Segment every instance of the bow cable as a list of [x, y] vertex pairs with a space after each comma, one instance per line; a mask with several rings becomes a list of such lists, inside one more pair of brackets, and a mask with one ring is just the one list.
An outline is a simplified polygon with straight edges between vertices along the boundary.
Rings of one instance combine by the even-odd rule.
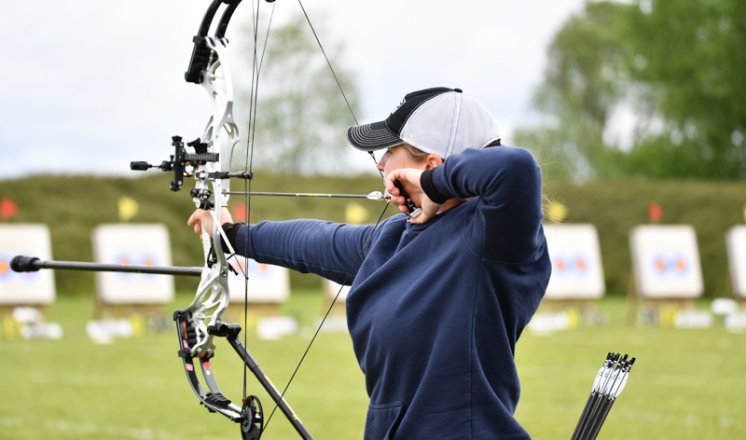
[[[303, 353], [281, 393], [280, 396], [284, 397], [310, 351], [334, 306], [337, 302], [346, 283], [351, 283], [351, 279], [352, 271], [364, 256], [373, 238], [375, 231], [378, 227], [384, 216], [388, 207], [388, 202], [384, 207], [375, 223], [373, 228], [363, 244], [355, 260], [345, 276], [345, 280], [340, 286], [326, 311], [322, 317]], [[318, 35], [304, 6], [301, 0], [297, 0], [299, 5], [328, 67], [343, 98], [355, 125], [360, 125], [349, 100]], [[264, 430], [266, 430], [279, 405], [275, 404], [264, 424]], [[371, 150], [370, 155], [377, 167], [377, 161]], [[383, 175], [379, 169], [379, 174]]]
[[[268, 22], [262, 50], [258, 51], [259, 41], [260, 7], [261, 0], [257, 1], [255, 6], [252, 0], [253, 47], [251, 85], [250, 93], [248, 135], [244, 169], [248, 171], [249, 175], [253, 175], [253, 155], [255, 143], [256, 123], [258, 107], [258, 100], [259, 80], [262, 66], [268, 43], [274, 10], [274, 3]], [[362, 259], [371, 243], [375, 232], [385, 215], [388, 204], [386, 204], [375, 223], [373, 228], [363, 244], [357, 257], [350, 267], [344, 281], [332, 300], [283, 389], [280, 395], [280, 399], [284, 397], [310, 351], [331, 311], [338, 300], [345, 285], [351, 282], [352, 271]], [[348, 98], [305, 8], [300, 0], [297, 1], [336, 84], [345, 102], [346, 106], [355, 125], [360, 125]], [[271, 195], [251, 191], [251, 179], [246, 179], [244, 183], [244, 204], [246, 212], [246, 223], [250, 226], [251, 204], [251, 195]], [[244, 325], [246, 326], [248, 314], [248, 257], [244, 257], [244, 265], [246, 269], [242, 269], [244, 277]], [[276, 401], [274, 406], [262, 427], [262, 433], [267, 429], [274, 414], [280, 405]], [[247, 366], [244, 366], [243, 397], [247, 400]], [[250, 232], [245, 237], [244, 247], [248, 251], [250, 242]], [[368, 151], [370, 155], [377, 167], [377, 161], [372, 151]], [[244, 345], [247, 344], [247, 332], [244, 332]], [[381, 200], [386, 198], [382, 195], [373, 200]], [[362, 197], [373, 199], [370, 194]], [[295, 194], [297, 196], [316, 196]], [[338, 196], [336, 195], [322, 195], [326, 196]], [[378, 170], [382, 177], [382, 172]]]
[[[246, 155], [244, 159], [244, 169], [253, 177], [253, 158], [255, 138], [258, 97], [258, 89], [260, 73], [267, 47], [272, 20], [274, 16], [275, 5], [273, 2], [260, 57], [258, 51], [261, 0], [252, 1], [252, 22], [253, 44], [252, 68], [249, 107], [249, 117]], [[244, 326], [247, 330], [243, 333], [244, 346], [248, 346], [248, 287], [249, 278], [248, 274], [249, 258], [244, 256], [242, 270], [244, 281]], [[246, 223], [250, 225], [251, 205], [251, 179], [246, 179], [244, 183], [244, 202]], [[248, 365], [244, 363], [243, 372], [243, 388], [242, 392], [243, 402], [247, 402], [248, 394]], [[249, 248], [249, 234], [246, 234], [245, 243], [245, 249]], [[266, 424], [262, 427], [261, 432], [266, 428]], [[274, 408], [278, 408], [276, 403]]]

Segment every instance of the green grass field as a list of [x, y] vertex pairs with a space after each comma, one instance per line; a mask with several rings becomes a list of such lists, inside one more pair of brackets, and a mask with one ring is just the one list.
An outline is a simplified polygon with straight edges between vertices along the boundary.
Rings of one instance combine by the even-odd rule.
[[[627, 325], [624, 299], [606, 299], [599, 305], [607, 323], [599, 327], [582, 327], [549, 335], [540, 335], [527, 331], [518, 344], [517, 358], [523, 389], [517, 417], [535, 439], [568, 439], [577, 421], [597, 371], [607, 351], [627, 352], [638, 357], [625, 390], [615, 405], [599, 437], [603, 439], [746, 439], [746, 334], [729, 333], [719, 325], [702, 331]], [[66, 335], [60, 340], [0, 340], [0, 439], [221, 439], [240, 438], [237, 425], [200, 407], [187, 384], [178, 358], [175, 332], [152, 333], [103, 345], [94, 344], [85, 333], [85, 323], [92, 317], [93, 303], [87, 298], [62, 296], [45, 312], [49, 321], [62, 323]], [[361, 439], [366, 406], [363, 379], [354, 359], [346, 332], [322, 332], [286, 397], [317, 439]], [[324, 305], [319, 292], [295, 293], [283, 312], [299, 319], [303, 332], [274, 341], [261, 341], [250, 332], [248, 345], [267, 374], [282, 389], [301, 354]], [[213, 363], [219, 383], [228, 397], [239, 400], [243, 386], [243, 370], [229, 346], [221, 346]], [[278, 412], [272, 419], [263, 439], [297, 438]], [[248, 393], [258, 393], [268, 414], [273, 406], [252, 378], [248, 377]], [[172, 307], [183, 307], [191, 300], [187, 295], [180, 295]]]

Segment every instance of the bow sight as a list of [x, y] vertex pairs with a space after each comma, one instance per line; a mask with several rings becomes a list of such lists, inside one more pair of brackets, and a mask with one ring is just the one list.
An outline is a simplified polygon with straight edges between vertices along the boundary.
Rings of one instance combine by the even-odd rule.
[[[129, 164], [131, 169], [137, 171], [145, 171], [151, 168], [157, 168], [165, 172], [173, 171], [173, 179], [170, 183], [170, 191], [180, 191], [183, 185], [184, 177], [194, 175], [194, 171], [201, 165], [205, 165], [209, 162], [219, 162], [219, 153], [208, 152], [208, 144], [203, 142], [198, 138], [185, 145], [194, 149], [194, 153], [188, 153], [181, 136], [172, 136], [173, 153], [168, 160], [164, 160], [158, 165], [151, 164], [145, 161], [133, 161]], [[233, 173], [229, 172], [213, 172], [201, 177], [212, 180], [235, 178], [252, 179], [252, 173], [248, 172]], [[198, 207], [202, 209], [208, 209], [212, 208], [211, 194], [209, 190], [199, 190], [195, 188], [191, 192], [192, 197], [199, 200]]]
[[179, 191], [183, 185], [183, 176], [191, 175], [196, 165], [204, 165], [208, 162], [217, 162], [220, 154], [207, 152], [207, 144], [202, 142], [199, 138], [187, 144], [195, 149], [195, 154], [188, 154], [180, 136], [172, 136], [172, 144], [174, 151], [169, 160], [162, 161], [160, 165], [154, 165], [144, 161], [134, 161], [130, 163], [130, 169], [137, 171], [143, 171], [153, 168], [157, 168], [165, 172], [170, 171], [174, 171], [174, 179], [170, 183], [170, 187], [171, 191]]

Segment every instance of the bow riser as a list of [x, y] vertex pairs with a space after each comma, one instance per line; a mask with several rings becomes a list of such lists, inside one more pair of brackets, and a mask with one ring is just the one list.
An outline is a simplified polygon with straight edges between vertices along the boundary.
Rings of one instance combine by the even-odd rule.
[[194, 203], [198, 208], [209, 209], [213, 218], [214, 227], [212, 231], [203, 231], [201, 236], [205, 261], [202, 277], [192, 304], [188, 307], [197, 333], [197, 342], [191, 348], [193, 356], [212, 355], [215, 347], [207, 328], [218, 324], [229, 303], [229, 289], [228, 284], [229, 266], [220, 242], [221, 208], [228, 205], [230, 181], [222, 178], [225, 172], [237, 171], [233, 162], [234, 152], [240, 141], [238, 128], [233, 116], [233, 91], [230, 72], [225, 63], [228, 42], [226, 38], [210, 37], [202, 37], [205, 45], [210, 51], [209, 62], [200, 76], [202, 85], [212, 102], [212, 112], [201, 139], [190, 144], [209, 153], [218, 153], [216, 161], [208, 161], [198, 166], [194, 171], [196, 182], [192, 192]]
[[[194, 299], [187, 309], [191, 312], [192, 325], [197, 329], [197, 341], [191, 348], [193, 356], [212, 355], [215, 347], [212, 341], [213, 337], [207, 332], [208, 327], [213, 326], [221, 322], [222, 315], [229, 305], [230, 294], [228, 282], [230, 267], [221, 245], [219, 230], [221, 222], [221, 210], [218, 206], [210, 212], [213, 217], [214, 227], [212, 231], [203, 231], [201, 237], [205, 264], [197, 291]], [[222, 180], [213, 180], [212, 185], [212, 194], [219, 200], [222, 189]], [[205, 184], [204, 180], [197, 183]]]
[[[302, 439], [313, 439], [310, 434], [279, 391], [266, 376], [245, 346], [237, 339], [242, 327], [224, 323], [221, 319], [229, 304], [230, 295], [228, 278], [232, 270], [222, 246], [221, 234], [222, 230], [221, 210], [228, 205], [231, 178], [251, 179], [250, 162], [250, 142], [245, 149], [240, 146], [239, 130], [233, 116], [233, 91], [230, 72], [226, 64], [228, 40], [224, 36], [230, 19], [241, 0], [213, 0], [204, 17], [198, 35], [193, 38], [194, 47], [186, 75], [186, 81], [202, 85], [208, 93], [212, 104], [212, 112], [201, 137], [185, 145], [180, 136], [172, 136], [173, 154], [158, 165], [142, 161], [130, 162], [131, 170], [144, 171], [154, 167], [174, 174], [169, 188], [174, 192], [182, 189], [184, 177], [194, 177], [195, 185], [190, 194], [197, 207], [209, 211], [213, 221], [212, 230], [202, 230], [201, 239], [205, 263], [204, 268], [135, 267], [75, 262], [42, 261], [37, 258], [16, 256], [11, 264], [12, 269], [19, 272], [34, 271], [45, 268], [200, 276], [200, 280], [194, 300], [186, 309], [174, 312], [173, 318], [176, 324], [179, 347], [178, 353], [190, 386], [202, 405], [240, 425], [243, 440], [258, 440], [264, 430], [264, 414], [258, 398], [245, 393], [240, 406], [227, 399], [220, 390], [213, 372], [211, 362], [215, 353], [215, 338], [225, 338], [275, 403]], [[214, 18], [221, 5], [226, 5], [214, 36], [206, 36]], [[384, 196], [372, 193], [368, 195], [325, 195], [381, 200]], [[249, 187], [240, 194], [252, 194]], [[235, 253], [228, 243], [230, 254]], [[194, 362], [199, 364], [199, 373]]]

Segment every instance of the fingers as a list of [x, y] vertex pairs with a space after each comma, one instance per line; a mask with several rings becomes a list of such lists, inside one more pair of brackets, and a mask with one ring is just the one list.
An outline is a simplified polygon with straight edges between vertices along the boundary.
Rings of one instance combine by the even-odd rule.
[[212, 222], [212, 217], [209, 211], [198, 209], [197, 208], [190, 216], [187, 221], [187, 225], [193, 227], [194, 232], [198, 235], [202, 234], [203, 231], [210, 231]]
[[200, 233], [201, 235], [201, 225], [198, 219], [195, 214], [197, 213], [195, 212], [190, 215], [190, 216], [187, 221], [187, 225], [192, 227], [195, 233], [199, 235]]
[[405, 172], [404, 173], [405, 169], [398, 169], [391, 171], [388, 175], [384, 177], [384, 182], [386, 191], [393, 196], [400, 196], [401, 192], [400, 188], [396, 185], [397, 180], [402, 186], [406, 186], [409, 184], [409, 180]]
[[395, 186], [393, 182], [396, 177], [392, 173], [384, 177], [384, 186], [385, 192], [393, 198], [399, 196], [399, 189]]
[[423, 224], [434, 218], [441, 206], [441, 204], [433, 202], [422, 189], [420, 182], [420, 178], [423, 170], [419, 169], [405, 169], [392, 170], [385, 178], [385, 184], [387, 193], [391, 195], [390, 202], [398, 207], [399, 211], [410, 216], [409, 222], [413, 224]]
[[415, 217], [410, 217], [409, 222], [412, 224], [423, 224], [430, 220], [430, 218], [422, 214], [419, 215]]
[[434, 213], [427, 211], [423, 209], [418, 209], [417, 215], [413, 216], [410, 215], [409, 222], [413, 224], [423, 224], [427, 222], [434, 217]]
[[415, 169], [397, 169], [392, 171], [386, 176], [384, 178], [385, 191], [394, 198], [394, 203], [403, 202], [406, 194], [411, 195], [420, 191], [419, 184], [419, 176], [422, 171]]
[[419, 204], [422, 198], [422, 190], [419, 183], [422, 169], [409, 169], [405, 168], [392, 170], [384, 179], [386, 192], [391, 196], [389, 202], [397, 206], [400, 212], [409, 215], [411, 219], [419, 216]]
[[[187, 225], [193, 227], [194, 232], [198, 235], [202, 234], [204, 232], [212, 232], [215, 224], [213, 215], [211, 211], [200, 209], [196, 209], [190, 216], [187, 221]], [[221, 225], [233, 221], [231, 214], [226, 208], [221, 208]]]

